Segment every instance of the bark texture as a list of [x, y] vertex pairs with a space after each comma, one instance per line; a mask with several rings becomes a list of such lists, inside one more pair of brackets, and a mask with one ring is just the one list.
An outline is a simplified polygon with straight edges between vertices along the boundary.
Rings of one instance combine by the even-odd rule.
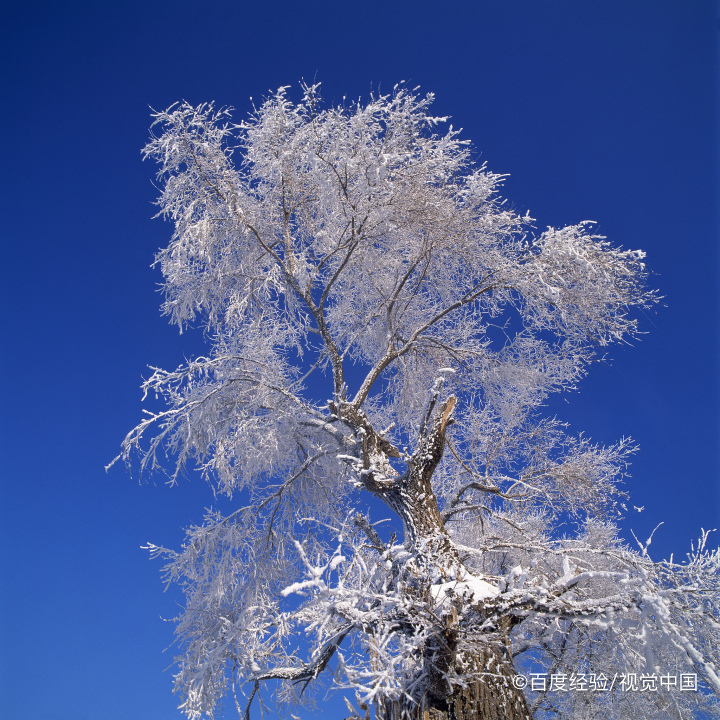
[[[516, 688], [513, 683], [515, 673], [511, 657], [504, 648], [488, 647], [473, 657], [460, 659], [461, 666], [454, 668], [459, 675], [470, 672], [470, 666], [474, 664], [476, 673], [482, 667], [485, 673], [481, 678], [462, 686], [447, 687], [442, 695], [435, 694], [430, 690], [422, 697], [411, 700], [393, 701], [385, 699], [376, 703], [375, 712], [376, 720], [532, 720], [533, 715], [522, 690]], [[436, 686], [435, 692], [442, 689]]]

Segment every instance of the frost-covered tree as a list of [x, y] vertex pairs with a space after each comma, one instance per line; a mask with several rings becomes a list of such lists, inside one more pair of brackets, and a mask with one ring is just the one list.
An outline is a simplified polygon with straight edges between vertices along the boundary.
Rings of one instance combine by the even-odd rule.
[[[401, 87], [367, 102], [325, 108], [312, 85], [294, 105], [283, 87], [236, 126], [226, 110], [181, 104], [159, 113], [145, 155], [160, 162], [161, 214], [174, 222], [172, 242], [156, 256], [165, 279], [165, 312], [181, 329], [194, 323], [205, 329], [209, 351], [172, 372], [156, 369], [144, 388], [165, 400], [165, 409], [148, 415], [124, 440], [123, 458], [139, 451], [141, 472], [165, 462], [172, 481], [189, 465], [236, 503], [230, 515], [209, 511], [178, 552], [151, 545], [152, 553], [166, 558], [166, 579], [183, 587], [187, 603], [178, 621], [177, 690], [188, 718], [210, 717], [231, 690], [242, 716], [272, 692], [280, 702], [304, 702], [306, 687], [324, 682], [344, 691], [356, 716], [373, 704], [376, 718], [520, 720], [530, 718], [688, 718], [718, 702], [720, 558], [701, 541], [682, 563], [652, 561], [644, 544], [633, 550], [620, 539], [616, 525], [624, 495], [617, 489], [634, 446], [625, 440], [603, 448], [541, 413], [549, 394], [572, 389], [607, 346], [637, 334], [633, 311], [654, 304], [640, 251], [614, 248], [587, 223], [536, 233], [532, 218], [514, 213], [496, 194], [503, 177], [474, 166], [470, 146], [428, 110], [433, 98]], [[696, 693], [665, 683], [648, 692], [619, 685], [654, 674], [699, 677]], [[555, 683], [525, 685], [520, 674], [553, 677]]]

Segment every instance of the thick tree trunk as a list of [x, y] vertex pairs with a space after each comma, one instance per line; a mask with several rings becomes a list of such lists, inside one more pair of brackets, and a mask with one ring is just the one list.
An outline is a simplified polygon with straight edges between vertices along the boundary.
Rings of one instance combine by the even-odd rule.
[[513, 680], [515, 675], [512, 660], [504, 650], [494, 648], [483, 651], [465, 663], [465, 667], [457, 669], [458, 674], [469, 671], [467, 664], [475, 664], [475, 673], [483, 667], [485, 674], [464, 686], [455, 685], [443, 698], [427, 694], [421, 698], [400, 701], [382, 700], [376, 703], [375, 710], [376, 720], [532, 720], [533, 715], [522, 690], [515, 687]]
[[[459, 645], [468, 620], [482, 625], [483, 605], [468, 607], [456, 607], [451, 614], [439, 619], [446, 625], [427, 640], [422, 653], [422, 665], [413, 697], [396, 700], [386, 698], [376, 702], [375, 712], [377, 720], [532, 720], [532, 714], [523, 692], [514, 685], [515, 671], [509, 648], [510, 617], [500, 618], [485, 639], [477, 639], [470, 653], [466, 641], [461, 651]], [[468, 574], [445, 528], [431, 484], [432, 476], [443, 455], [446, 429], [451, 425], [455, 399], [450, 395], [431, 424], [431, 416], [439, 390], [438, 385], [421, 427], [418, 445], [402, 475], [395, 474], [386, 459], [394, 449], [377, 434], [361, 413], [344, 408], [341, 412], [344, 419], [357, 428], [362, 428], [364, 464], [362, 480], [366, 488], [385, 502], [403, 521], [406, 546], [414, 558], [398, 575], [398, 582], [403, 584], [405, 591], [422, 600], [430, 585], [463, 578]], [[468, 682], [449, 683], [447, 677], [468, 678]]]
[[[508, 633], [511, 626], [510, 618], [501, 618], [501, 635], [489, 634], [485, 643], [480, 640], [472, 651], [456, 652], [461, 631], [454, 616], [444, 618], [448, 627], [442, 635], [430, 640], [425, 647], [421, 680], [417, 685], [420, 689], [416, 696], [398, 701], [382, 700], [376, 703], [376, 720], [532, 720], [533, 714], [523, 692], [515, 683], [516, 674], [511, 654]], [[448, 676], [461, 679], [451, 685], [447, 680]]]

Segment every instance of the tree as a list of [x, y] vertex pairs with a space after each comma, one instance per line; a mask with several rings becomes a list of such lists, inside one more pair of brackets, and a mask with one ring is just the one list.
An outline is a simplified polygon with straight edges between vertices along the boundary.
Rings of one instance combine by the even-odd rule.
[[[210, 716], [231, 687], [240, 713], [248, 718], [253, 700], [271, 682], [280, 701], [300, 702], [306, 688], [326, 679], [355, 696], [354, 714], [374, 703], [376, 718], [525, 719], [533, 717], [684, 718], [711, 706], [720, 690], [718, 675], [720, 556], [706, 548], [707, 532], [683, 563], [651, 561], [645, 544], [635, 551], [621, 541], [616, 524], [625, 498], [618, 486], [634, 448], [628, 439], [603, 448], [541, 413], [549, 394], [572, 389], [609, 345], [637, 335], [635, 310], [653, 305], [641, 251], [615, 249], [587, 223], [537, 233], [531, 217], [516, 215], [496, 194], [503, 177], [473, 166], [471, 147], [428, 110], [433, 99], [398, 85], [392, 94], [328, 109], [320, 103], [318, 86], [304, 86], [302, 101], [293, 105], [283, 87], [237, 126], [226, 111], [183, 103], [158, 114], [145, 155], [160, 162], [160, 212], [176, 226], [170, 245], [156, 256], [166, 281], [164, 311], [180, 328], [196, 323], [206, 330], [210, 351], [172, 372], [156, 369], [143, 388], [165, 399], [165, 410], [149, 414], [124, 440], [122, 456], [139, 451], [141, 472], [162, 465], [162, 454], [171, 456], [170, 482], [189, 464], [238, 505], [230, 515], [209, 511], [178, 552], [150, 545], [151, 553], [166, 558], [165, 578], [185, 589], [186, 606], [176, 629], [181, 646], [175, 686], [188, 717]], [[682, 692], [668, 680], [656, 692], [606, 691], [605, 675], [619, 683], [658, 672], [699, 678], [699, 692]], [[555, 678], [555, 687], [524, 683], [521, 671]]]

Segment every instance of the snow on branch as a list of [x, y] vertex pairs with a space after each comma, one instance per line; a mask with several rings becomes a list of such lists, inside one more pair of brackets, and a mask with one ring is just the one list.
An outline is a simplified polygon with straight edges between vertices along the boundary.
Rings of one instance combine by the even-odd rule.
[[[627, 342], [641, 333], [637, 315], [658, 300], [647, 284], [644, 252], [615, 247], [588, 222], [537, 232], [532, 217], [515, 214], [498, 194], [503, 177], [473, 163], [476, 154], [458, 132], [430, 113], [433, 97], [398, 84], [391, 93], [333, 107], [323, 105], [318, 85], [303, 85], [297, 103], [283, 86], [234, 125], [229, 109], [180, 103], [156, 114], [144, 156], [159, 163], [159, 214], [174, 225], [170, 241], [155, 257], [163, 278], [163, 312], [182, 330], [199, 325], [210, 350], [173, 371], [154, 369], [142, 388], [150, 409], [122, 444], [121, 459], [139, 458], [140, 474], [162, 468], [174, 483], [186, 469], [196, 469], [236, 505], [225, 515], [210, 510], [177, 552], [148, 544], [151, 556], [165, 559], [164, 579], [184, 590], [186, 604], [177, 621], [176, 689], [188, 718], [212, 717], [227, 691], [250, 687], [244, 712], [236, 692], [237, 710], [249, 720], [251, 702], [276, 680], [278, 704], [308, 702], [312, 686], [323, 683], [351, 693], [389, 719], [475, 715], [468, 698], [482, 696], [488, 713], [501, 718], [513, 707], [513, 720], [546, 717], [689, 717], [708, 708], [710, 693], [719, 691], [720, 597], [718, 552], [707, 549], [707, 533], [683, 563], [652, 561], [647, 542], [631, 550], [618, 537], [627, 495], [622, 486], [635, 445], [626, 438], [604, 447], [543, 414], [549, 395], [573, 389], [612, 343]], [[511, 681], [517, 671], [544, 668], [555, 674], [606, 673], [613, 666], [626, 673], [669, 671], [697, 674], [699, 693], [626, 693], [609, 710], [600, 694], [525, 693]], [[371, 520], [379, 504], [392, 523], [385, 543]]]

